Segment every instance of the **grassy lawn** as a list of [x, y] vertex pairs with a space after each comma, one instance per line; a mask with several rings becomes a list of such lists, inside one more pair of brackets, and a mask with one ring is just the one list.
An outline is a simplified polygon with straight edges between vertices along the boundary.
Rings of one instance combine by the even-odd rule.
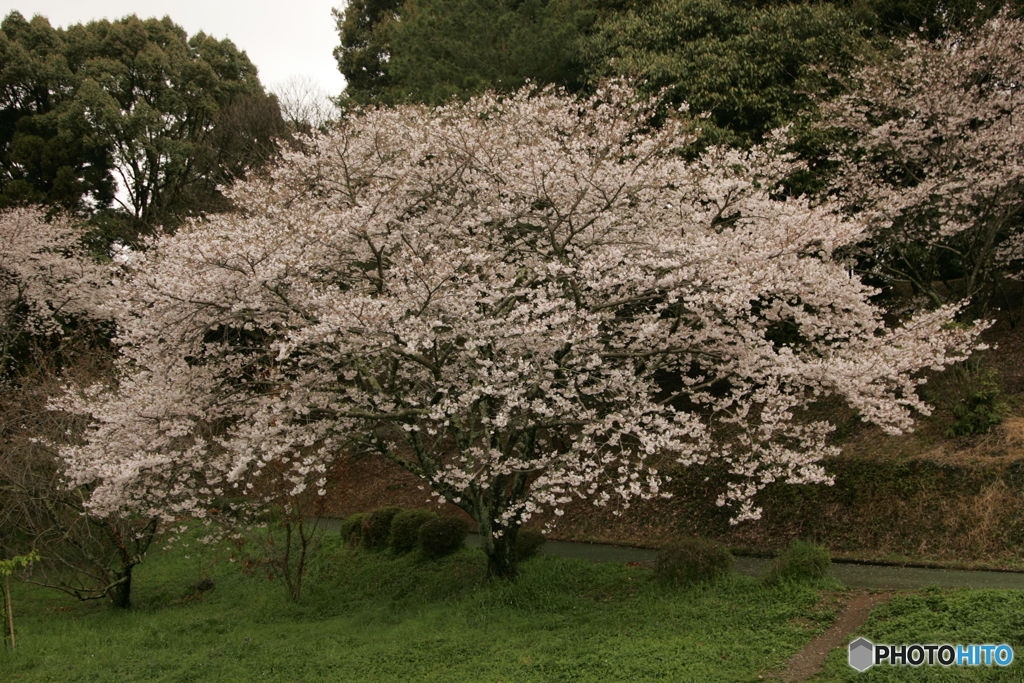
[[868, 683], [879, 681], [904, 682], [923, 681], [1024, 681], [1024, 590], [948, 590], [932, 588], [896, 596], [890, 602], [875, 609], [867, 623], [847, 640], [863, 636], [875, 643], [886, 644], [998, 644], [1007, 643], [1014, 649], [1014, 661], [1009, 667], [961, 666], [946, 668], [939, 666], [896, 666], [881, 665], [860, 673], [848, 666], [846, 649], [836, 649], [830, 653], [824, 671], [812, 680], [818, 683], [829, 681], [854, 681]]
[[[351, 550], [329, 537], [313, 564], [301, 603], [289, 603], [281, 583], [242, 574], [238, 565], [225, 561], [226, 551], [180, 547], [155, 552], [137, 572], [134, 610], [123, 613], [100, 603], [78, 603], [56, 592], [23, 585], [14, 587], [19, 650], [0, 649], [0, 681], [102, 682], [357, 681], [543, 682], [562, 681], [650, 681], [741, 682], [768, 679], [813, 636], [829, 626], [844, 598], [841, 592], [803, 586], [768, 587], [741, 575], [698, 587], [670, 588], [655, 581], [650, 570], [542, 556], [523, 564], [523, 576], [514, 584], [483, 582], [484, 555], [471, 548], [438, 562]], [[859, 633], [878, 643], [1008, 643], [1024, 659], [1024, 594], [1010, 590], [949, 591], [929, 589], [899, 596], [877, 609]], [[1009, 668], [876, 667], [860, 675], [847, 666], [845, 648], [834, 649], [818, 681], [1023, 681], [1024, 667], [1018, 660]], [[214, 589], [199, 593], [193, 586], [206, 576], [215, 580]]]
[[[100, 603], [79, 604], [51, 591], [19, 585], [14, 595], [20, 648], [15, 652], [0, 650], [0, 680], [72, 682], [299, 681], [452, 681], [513, 683], [531, 681], [755, 681], [775, 670], [834, 618], [838, 595], [804, 587], [766, 588], [749, 578], [734, 576], [704, 587], [672, 589], [655, 582], [649, 570], [541, 556], [524, 564], [522, 578], [513, 585], [483, 583], [483, 554], [469, 548], [439, 563], [349, 550], [330, 540], [317, 558], [301, 603], [288, 603], [281, 584], [242, 575], [237, 565], [215, 559], [214, 551], [188, 557], [184, 548], [157, 552], [138, 569], [134, 610], [121, 613]], [[217, 587], [200, 595], [192, 587], [203, 576], [213, 577]]]

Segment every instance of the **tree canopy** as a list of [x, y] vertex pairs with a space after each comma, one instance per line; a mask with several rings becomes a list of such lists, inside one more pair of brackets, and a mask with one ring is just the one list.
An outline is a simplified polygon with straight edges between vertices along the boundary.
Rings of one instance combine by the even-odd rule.
[[763, 135], [794, 120], [801, 111], [811, 108], [820, 92], [838, 92], [840, 84], [832, 77], [849, 69], [864, 47], [863, 29], [850, 14], [829, 4], [768, 4], [755, 6], [718, 0], [659, 0], [634, 4], [622, 12], [606, 13], [580, 45], [588, 77], [593, 83], [612, 76], [633, 78], [646, 93], [664, 93], [665, 101], [674, 107], [688, 107], [693, 116], [708, 117], [699, 121], [704, 143], [746, 145], [759, 141]]
[[909, 39], [893, 59], [861, 68], [856, 75], [858, 88], [826, 105], [826, 125], [842, 132], [847, 143], [838, 150], [844, 164], [831, 189], [872, 225], [872, 240], [861, 253], [861, 265], [884, 278], [908, 283], [934, 304], [965, 296], [975, 296], [982, 307], [988, 302], [1000, 277], [1019, 274], [1024, 252], [1024, 151], [1021, 96], [1024, 85], [1024, 22], [1002, 14], [971, 34], [954, 34], [938, 42]]
[[345, 452], [374, 451], [410, 470], [479, 523], [492, 576], [515, 575], [514, 542], [520, 524], [544, 510], [558, 513], [573, 499], [620, 505], [663, 492], [657, 460], [684, 467], [722, 461], [731, 474], [720, 498], [739, 520], [758, 516], [752, 496], [769, 481], [827, 482], [818, 460], [836, 450], [827, 441], [831, 425], [805, 412], [822, 397], [837, 396], [892, 433], [910, 428], [913, 412], [928, 410], [915, 392], [923, 367], [940, 368], [968, 354], [976, 329], [948, 325], [954, 310], [938, 308], [890, 329], [865, 287], [834, 254], [863, 237], [864, 224], [840, 216], [830, 205], [772, 198], [771, 189], [791, 163], [773, 150], [714, 151], [691, 163], [675, 152], [691, 140], [678, 120], [651, 128], [656, 102], [615, 84], [582, 101], [551, 91], [484, 96], [438, 108], [409, 105], [350, 115], [333, 132], [310, 142], [309, 154], [292, 153], [269, 176], [235, 185], [230, 195], [244, 210], [210, 217], [161, 240], [132, 264], [133, 274], [114, 298], [120, 311], [121, 374], [117, 389], [92, 388], [65, 404], [93, 419], [85, 444], [61, 451], [74, 481], [91, 487], [94, 512], [134, 510], [170, 518], [263, 503], [269, 480], [324, 494], [332, 464]]
[[74, 321], [109, 319], [109, 314], [103, 310], [109, 291], [111, 274], [109, 268], [95, 263], [82, 246], [80, 240], [82, 231], [65, 218], [57, 217], [48, 221], [39, 210], [25, 209], [0, 210], [0, 386], [5, 386], [11, 361], [28, 337], [61, 336], [66, 325]]
[[513, 92], [529, 81], [577, 89], [584, 82], [574, 44], [583, 29], [593, 21], [592, 0], [358, 0], [335, 12], [341, 43], [335, 52], [339, 67], [348, 82], [344, 97], [356, 104], [413, 102], [439, 104], [455, 96], [465, 98], [490, 90]]
[[39, 15], [28, 21], [14, 11], [4, 20], [0, 34], [0, 116], [6, 123], [0, 145], [0, 200], [6, 204], [43, 203], [81, 212], [118, 205], [136, 229], [177, 222], [184, 215], [214, 208], [219, 202], [215, 186], [241, 174], [248, 167], [265, 161], [274, 150], [273, 138], [285, 131], [274, 99], [264, 94], [251, 61], [228, 40], [217, 40], [202, 33], [190, 37], [169, 19], [140, 19], [132, 15], [112, 22], [103, 20], [56, 30]]
[[835, 4], [849, 10], [857, 16], [860, 22], [881, 35], [901, 39], [914, 35], [931, 40], [944, 39], [955, 33], [969, 33], [997, 15], [1005, 9], [1019, 16], [1024, 6], [1019, 0], [989, 0], [982, 3], [975, 0], [841, 0]]
[[61, 33], [51, 27], [43, 17], [37, 16], [27, 22], [18, 12], [11, 12], [0, 25], [0, 171], [0, 207], [20, 204], [41, 203], [72, 211], [81, 210], [88, 206], [105, 207], [113, 201], [115, 187], [112, 177], [109, 155], [104, 140], [92, 133], [81, 109], [71, 104], [77, 80], [67, 61], [66, 46]]
[[867, 30], [851, 12], [828, 4], [754, 4], [724, 0], [660, 0], [656, 2], [609, 2], [602, 0], [489, 0], [485, 2], [462, 0], [357, 0], [336, 13], [341, 44], [334, 52], [348, 84], [343, 98], [355, 104], [414, 102], [439, 104], [454, 96], [465, 98], [489, 89], [510, 93], [527, 82], [559, 85], [573, 92], [590, 91], [607, 78], [630, 77], [648, 93], [665, 91], [665, 103], [677, 108], [688, 106], [695, 115], [710, 114], [702, 123], [704, 143], [752, 144], [768, 131], [791, 121], [802, 109], [812, 106], [817, 91], [839, 89], [832, 73], [846, 70], [863, 47]]
[[823, 98], [843, 93], [844, 79], [857, 66], [856, 58], [889, 50], [890, 40], [917, 34], [934, 40], [976, 28], [1007, 6], [1020, 13], [1019, 0], [983, 4], [957, 0], [844, 0], [803, 3], [763, 0], [353, 0], [335, 12], [340, 39], [335, 55], [348, 84], [341, 100], [351, 104], [442, 103], [455, 96], [464, 98], [489, 90], [512, 92], [527, 82], [559, 85], [573, 92], [589, 92], [607, 78], [627, 77], [649, 94], [664, 91], [666, 105], [688, 108], [702, 129], [700, 144], [751, 145], [774, 128], [793, 123]]

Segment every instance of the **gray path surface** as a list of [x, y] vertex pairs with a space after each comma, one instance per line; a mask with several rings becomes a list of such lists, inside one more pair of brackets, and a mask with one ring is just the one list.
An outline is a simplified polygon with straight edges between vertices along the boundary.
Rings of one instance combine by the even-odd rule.
[[[911, 568], [839, 563], [835, 561], [832, 565], [832, 574], [845, 585], [856, 588], [874, 588], [909, 589], [937, 586], [947, 588], [959, 587], [1024, 589], [1024, 573]], [[635, 562], [653, 564], [657, 551], [608, 545], [554, 541], [548, 541], [541, 549], [542, 553], [591, 561], [620, 563]], [[757, 577], [766, 572], [772, 561], [768, 559], [744, 557], [737, 557], [734, 567], [738, 573]], [[320, 526], [330, 531], [337, 531], [339, 520], [320, 520]], [[479, 547], [481, 541], [476, 534], [470, 534], [466, 544]]]
[[[1015, 588], [1024, 589], [1024, 573], [1005, 571], [965, 571], [957, 569], [927, 569], [832, 562], [831, 571], [836, 578], [851, 588], [882, 588], [905, 589], [938, 586], [945, 588]], [[584, 543], [567, 543], [560, 541], [550, 541], [541, 547], [541, 552], [550, 555], [558, 555], [596, 562], [634, 562], [653, 563], [658, 554], [652, 550]], [[737, 572], [759, 578], [771, 564], [771, 560], [758, 557], [737, 557], [734, 567]], [[472, 534], [467, 544], [479, 545], [480, 539]]]
[[[907, 589], [937, 586], [948, 588], [960, 587], [981, 588], [1005, 588], [1024, 589], [1024, 573], [911, 568], [839, 563], [834, 561], [831, 569], [833, 576], [847, 586], [857, 588], [882, 588]], [[657, 551], [605, 545], [562, 542], [547, 542], [540, 551], [544, 553], [595, 561], [624, 563], [629, 562], [654, 563]], [[738, 573], [756, 577], [763, 575], [773, 562], [769, 559], [746, 557], [736, 557], [734, 568]], [[471, 542], [479, 543], [479, 538], [474, 538]]]

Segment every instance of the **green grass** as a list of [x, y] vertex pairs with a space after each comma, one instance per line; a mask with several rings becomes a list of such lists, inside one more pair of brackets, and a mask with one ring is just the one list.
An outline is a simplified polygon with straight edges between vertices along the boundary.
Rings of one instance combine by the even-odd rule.
[[821, 683], [828, 681], [886, 682], [937, 681], [941, 682], [968, 681], [1024, 681], [1024, 592], [1012, 590], [949, 590], [933, 588], [911, 594], [897, 595], [890, 602], [875, 609], [867, 623], [846, 641], [862, 636], [878, 644], [1009, 644], [1014, 650], [1014, 661], [1009, 667], [931, 666], [912, 667], [880, 665], [859, 673], [848, 666], [846, 648], [839, 648], [830, 653], [823, 673], [811, 680]]
[[[652, 571], [543, 556], [524, 564], [521, 578], [513, 584], [483, 582], [485, 562], [480, 551], [469, 548], [439, 562], [346, 549], [329, 538], [313, 565], [301, 603], [288, 603], [282, 585], [242, 575], [237, 565], [219, 560], [215, 549], [189, 558], [184, 548], [155, 552], [137, 572], [134, 609], [123, 613], [98, 603], [78, 604], [55, 592], [20, 585], [14, 593], [19, 640], [17, 652], [0, 649], [0, 681], [82, 682], [381, 681], [551, 682], [556, 681], [755, 681], [775, 670], [834, 619], [834, 602], [812, 587], [765, 587], [746, 577], [730, 576], [711, 584], [673, 590], [653, 580]], [[200, 595], [191, 587], [208, 575], [217, 587]]]

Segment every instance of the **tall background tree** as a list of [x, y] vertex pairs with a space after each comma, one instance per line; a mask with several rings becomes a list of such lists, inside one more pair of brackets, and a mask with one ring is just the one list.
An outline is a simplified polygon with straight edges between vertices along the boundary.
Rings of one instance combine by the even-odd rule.
[[437, 104], [456, 96], [465, 98], [490, 90], [514, 92], [528, 80], [542, 84], [557, 84], [576, 91], [583, 83], [583, 76], [574, 45], [582, 30], [593, 21], [596, 2], [589, 0], [386, 0], [358, 0], [335, 12], [341, 43], [335, 52], [341, 72], [349, 82], [343, 98], [355, 104], [414, 102]]
[[686, 106], [697, 118], [703, 143], [747, 146], [760, 141], [767, 132], [793, 121], [803, 111], [810, 108], [819, 92], [838, 92], [840, 84], [833, 75], [848, 70], [865, 47], [864, 29], [849, 13], [829, 4], [755, 4], [722, 0], [661, 0], [632, 3], [623, 11], [605, 13], [579, 45], [589, 80], [596, 83], [607, 77], [629, 77], [648, 93], [663, 93], [665, 103], [675, 108]]
[[55, 29], [39, 15], [28, 21], [14, 11], [4, 20], [0, 49], [0, 86], [3, 96], [1, 117], [5, 124], [0, 142], [0, 200], [7, 203], [44, 203], [79, 212], [97, 212], [114, 206], [126, 236], [179, 223], [183, 217], [224, 207], [216, 186], [243, 175], [247, 169], [264, 163], [276, 150], [274, 139], [287, 133], [273, 97], [264, 93], [252, 62], [228, 40], [218, 40], [201, 33], [191, 37], [169, 19], [140, 19], [134, 16]]
[[388, 64], [392, 51], [389, 34], [398, 19], [404, 0], [349, 0], [343, 9], [333, 9], [333, 13], [340, 38], [340, 45], [333, 51], [340, 70], [347, 82], [344, 98], [355, 103], [365, 103], [381, 100], [390, 89], [391, 81]]
[[115, 187], [111, 173], [111, 160], [105, 142], [91, 130], [81, 108], [73, 103], [77, 79], [68, 64], [64, 36], [39, 15], [28, 21], [13, 11], [0, 25], [0, 208], [30, 203], [51, 205], [70, 212], [109, 206], [113, 200]]
[[[814, 114], [818, 102], [844, 92], [844, 76], [857, 67], [856, 58], [889, 50], [890, 40], [916, 33], [934, 39], [976, 28], [1006, 5], [1019, 13], [1021, 0], [980, 4], [963, 0], [837, 0], [833, 2], [798, 2], [763, 0], [391, 0], [353, 0], [335, 13], [341, 43], [334, 53], [348, 85], [341, 99], [351, 104], [440, 103], [453, 96], [468, 97], [488, 89], [511, 93], [527, 80], [589, 92], [607, 77], [631, 77], [646, 93], [664, 92], [664, 103], [675, 109], [687, 105], [702, 132], [698, 147], [714, 144], [749, 146], [760, 141], [767, 132]], [[822, 142], [814, 133], [803, 132], [795, 148], [816, 161], [815, 167], [826, 167]], [[825, 181], [804, 174], [795, 192], [821, 188]]]

